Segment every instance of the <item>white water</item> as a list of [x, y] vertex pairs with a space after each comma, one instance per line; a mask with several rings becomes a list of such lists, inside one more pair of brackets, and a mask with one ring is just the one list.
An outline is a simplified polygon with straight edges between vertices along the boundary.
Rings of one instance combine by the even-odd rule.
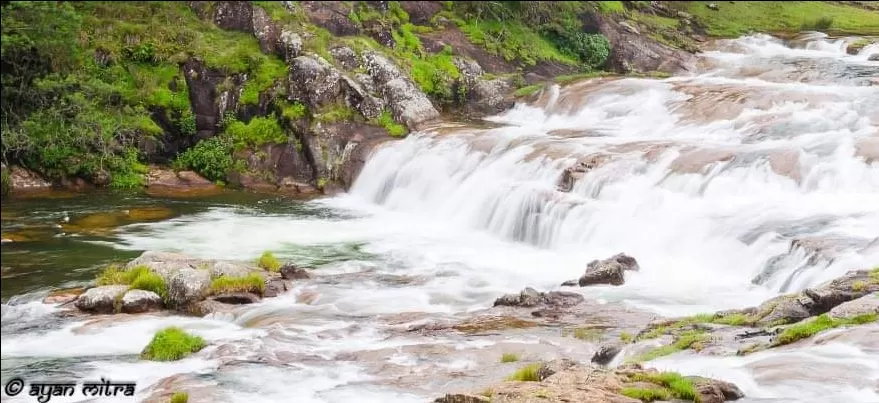
[[[370, 281], [298, 287], [287, 295], [242, 309], [232, 317], [138, 319], [95, 328], [89, 335], [73, 331], [83, 323], [66, 322], [46, 331], [3, 336], [4, 373], [12, 359], [80, 359], [71, 369], [91, 380], [105, 374], [136, 381], [142, 397], [157, 380], [174, 373], [208, 373], [221, 401], [423, 402], [444, 388], [426, 381], [423, 390], [403, 390], [376, 385], [362, 362], [328, 362], [340, 354], [393, 349], [385, 365], [414, 366], [426, 357], [403, 352], [411, 346], [456, 344], [459, 349], [490, 349], [495, 342], [475, 339], [473, 345], [440, 338], [388, 338], [375, 316], [405, 312], [449, 314], [486, 308], [496, 296], [525, 288], [554, 289], [563, 281], [580, 276], [587, 261], [625, 252], [637, 258], [642, 271], [628, 274], [625, 286], [581, 289], [587, 296], [633, 304], [670, 316], [754, 305], [778, 293], [800, 289], [879, 262], [879, 250], [861, 248], [879, 236], [879, 165], [855, 154], [860, 142], [879, 137], [879, 86], [865, 86], [864, 78], [879, 76], [879, 63], [866, 61], [869, 53], [879, 51], [876, 43], [849, 57], [840, 43], [817, 38], [796, 49], [762, 35], [729, 42], [704, 55], [705, 70], [698, 75], [660, 80], [623, 79], [588, 88], [557, 89], [538, 106], [521, 105], [491, 120], [504, 126], [490, 129], [439, 127], [382, 147], [368, 161], [350, 194], [316, 203], [355, 215], [345, 219], [261, 216], [244, 209], [216, 209], [203, 214], [125, 228], [117, 248], [139, 250], [176, 250], [209, 258], [252, 259], [267, 248], [286, 258], [327, 245], [359, 244], [364, 255], [320, 267], [324, 273], [353, 273], [368, 269], [387, 274], [421, 276], [424, 281], [401, 287]], [[837, 344], [723, 359], [676, 357], [655, 363], [686, 373], [713, 374], [740, 384], [751, 399], [812, 402], [818, 394], [829, 401], [876, 402], [877, 391], [849, 379], [824, 384], [813, 379], [757, 380], [753, 361], [790, 353], [860, 364], [867, 380], [879, 380], [879, 351]], [[116, 359], [112, 356], [137, 354], [156, 329], [172, 324], [184, 327], [212, 341], [212, 347], [179, 363], [161, 364]], [[810, 262], [806, 250], [788, 251], [791, 239], [805, 236], [842, 238], [846, 242], [833, 261]], [[567, 193], [555, 189], [560, 173], [577, 160], [596, 153], [613, 159], [590, 171]], [[36, 322], [52, 312], [36, 303], [3, 307], [3, 329], [24, 318]], [[699, 148], [735, 154], [731, 161], [709, 161], [692, 170], [682, 168]], [[479, 358], [430, 356], [437, 368], [451, 371], [475, 368]], [[772, 170], [768, 159], [779, 151], [794, 154], [793, 174], [781, 175]], [[268, 358], [281, 364], [220, 369], [220, 361]], [[296, 298], [312, 292], [320, 294], [312, 305], [296, 303]], [[826, 361], [803, 359], [796, 365], [816, 365]], [[289, 362], [280, 353], [303, 357]], [[589, 129], [590, 136], [569, 133]], [[649, 145], [657, 150], [645, 158]], [[774, 271], [765, 269], [775, 259]]]

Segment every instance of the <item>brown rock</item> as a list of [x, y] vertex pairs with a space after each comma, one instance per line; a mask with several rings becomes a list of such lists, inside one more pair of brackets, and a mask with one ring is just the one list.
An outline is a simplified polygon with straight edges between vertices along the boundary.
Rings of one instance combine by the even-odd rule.
[[211, 296], [210, 299], [224, 304], [235, 305], [239, 305], [257, 303], [262, 299], [259, 296], [253, 293], [245, 292], [237, 292], [235, 293], [224, 293]]
[[448, 394], [444, 396], [436, 399], [433, 403], [491, 403], [492, 401], [490, 398], [478, 395], [462, 394]]
[[581, 287], [591, 285], [599, 284], [622, 285], [624, 282], [624, 271], [629, 270], [637, 271], [639, 268], [637, 261], [633, 258], [627, 255], [621, 253], [604, 260], [594, 260], [587, 265], [586, 272], [579, 278], [578, 283]]
[[287, 280], [275, 278], [267, 279], [265, 287], [264, 297], [276, 297], [281, 294], [289, 290], [289, 283]]
[[66, 304], [76, 300], [76, 298], [84, 292], [85, 292], [85, 288], [69, 288], [67, 289], [61, 289], [55, 290], [51, 292], [43, 299], [43, 303], [48, 304]]
[[282, 278], [288, 280], [300, 280], [312, 278], [306, 269], [298, 267], [292, 263], [288, 263], [280, 268], [280, 273]]

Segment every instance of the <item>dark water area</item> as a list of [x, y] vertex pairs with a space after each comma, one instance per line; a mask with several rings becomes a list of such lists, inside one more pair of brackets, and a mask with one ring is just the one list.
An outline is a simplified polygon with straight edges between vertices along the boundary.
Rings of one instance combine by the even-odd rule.
[[291, 216], [302, 215], [329, 215], [299, 200], [275, 195], [258, 194], [235, 191], [225, 191], [216, 195], [182, 198], [150, 196], [142, 192], [123, 192], [106, 190], [83, 193], [53, 192], [27, 197], [18, 196], [4, 199], [2, 205], [2, 283], [2, 301], [6, 303], [12, 296], [52, 288], [82, 285], [92, 280], [100, 269], [110, 263], [127, 261], [139, 255], [142, 251], [122, 250], [113, 247], [117, 239], [114, 234], [119, 228], [139, 223], [163, 221], [200, 213], [215, 208], [229, 208], [245, 210], [250, 214]]

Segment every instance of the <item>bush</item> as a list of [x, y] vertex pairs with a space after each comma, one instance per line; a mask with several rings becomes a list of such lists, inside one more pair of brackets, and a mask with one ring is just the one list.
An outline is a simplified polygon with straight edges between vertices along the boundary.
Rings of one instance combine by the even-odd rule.
[[257, 147], [269, 143], [281, 144], [287, 142], [287, 136], [277, 120], [271, 115], [266, 117], [255, 117], [248, 124], [238, 121], [234, 121], [225, 129], [225, 133], [231, 136], [232, 141], [236, 149], [240, 149], [250, 147]]
[[228, 172], [233, 166], [232, 151], [232, 143], [228, 136], [216, 136], [200, 142], [193, 147], [180, 154], [173, 163], [173, 167], [178, 170], [192, 169], [211, 181], [219, 181], [225, 179]]
[[182, 329], [174, 327], [170, 327], [159, 331], [141, 353], [141, 359], [160, 361], [173, 361], [181, 359], [201, 350], [206, 346], [204, 339], [198, 336], [194, 336], [187, 333]]
[[275, 272], [279, 271], [281, 266], [281, 262], [269, 251], [265, 251], [258, 260], [258, 266], [266, 270]]
[[265, 288], [265, 283], [262, 277], [255, 273], [244, 277], [234, 277], [222, 276], [212, 280], [210, 288], [213, 294], [231, 293], [246, 292], [263, 295]]
[[282, 116], [287, 119], [294, 121], [300, 119], [306, 115], [307, 109], [305, 105], [299, 102], [296, 102], [291, 105], [284, 105], [282, 108]]
[[172, 395], [172, 396], [170, 400], [170, 403], [188, 403], [188, 393], [184, 392], [177, 392]]
[[0, 173], [0, 194], [4, 195], [4, 196], [10, 193], [12, 186], [10, 175], [7, 169], [3, 169]]
[[599, 68], [603, 66], [610, 54], [611, 46], [607, 38], [600, 34], [589, 34], [581, 32], [576, 33], [567, 38], [566, 49], [569, 53], [577, 56], [588, 68], [593, 69]]

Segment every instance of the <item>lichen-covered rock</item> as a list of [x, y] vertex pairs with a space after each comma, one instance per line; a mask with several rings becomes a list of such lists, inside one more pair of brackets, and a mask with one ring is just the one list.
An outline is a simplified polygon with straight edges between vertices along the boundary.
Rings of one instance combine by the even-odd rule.
[[219, 1], [215, 2], [213, 20], [216, 25], [223, 29], [233, 30], [248, 33], [253, 33], [253, 26], [252, 22], [253, 16], [253, 8], [250, 2], [230, 1]]
[[496, 299], [493, 305], [496, 306], [508, 306], [531, 307], [538, 305], [540, 303], [541, 297], [540, 293], [529, 286], [518, 294], [508, 294]]
[[187, 268], [179, 271], [173, 276], [168, 284], [168, 303], [173, 308], [186, 306], [189, 303], [203, 299], [207, 295], [210, 288], [211, 279], [209, 271]]
[[295, 32], [287, 30], [283, 30], [279, 37], [279, 50], [287, 63], [291, 63], [293, 60], [301, 55], [303, 43], [302, 38]]
[[806, 296], [790, 296], [786, 295], [774, 298], [767, 301], [760, 305], [757, 310], [760, 317], [755, 323], [759, 326], [766, 326], [789, 323], [795, 323], [811, 316], [810, 309], [814, 302]]
[[349, 47], [345, 46], [339, 46], [331, 49], [329, 51], [335, 61], [337, 61], [344, 69], [351, 70], [355, 69], [359, 66], [357, 53]]
[[252, 30], [254, 35], [259, 41], [261, 50], [265, 53], [273, 53], [277, 51], [278, 44], [280, 43], [280, 30], [265, 10], [260, 7], [252, 7]]
[[124, 313], [135, 314], [158, 310], [162, 309], [163, 305], [161, 297], [157, 294], [155, 292], [143, 290], [129, 290], [123, 295], [121, 302], [121, 311]]
[[231, 277], [246, 277], [251, 271], [251, 269], [240, 265], [228, 262], [224, 262], [220, 261], [213, 264], [210, 268], [210, 276], [213, 278], [224, 276]]
[[204, 261], [179, 253], [152, 251], [145, 251], [142, 255], [126, 264], [126, 269], [130, 269], [137, 266], [147, 266], [151, 271], [160, 275], [166, 283], [170, 283], [171, 279], [182, 269], [194, 268], [206, 261]]
[[366, 118], [371, 119], [377, 117], [383, 111], [385, 104], [383, 100], [373, 96], [363, 87], [356, 81], [346, 76], [342, 76], [342, 90], [344, 91], [346, 104], [351, 106]]
[[582, 295], [570, 292], [562, 292], [558, 291], [546, 292], [539, 292], [529, 286], [517, 294], [508, 294], [498, 298], [493, 305], [498, 306], [529, 307], [534, 307], [539, 305], [543, 305], [556, 308], [565, 308], [577, 305], [585, 300]]
[[395, 64], [385, 57], [375, 52], [365, 52], [363, 56], [367, 70], [381, 94], [390, 108], [395, 120], [405, 123], [410, 129], [414, 129], [423, 123], [440, 118], [439, 113], [427, 97], [407, 76], [402, 74]]
[[477, 79], [468, 93], [468, 102], [466, 109], [470, 115], [493, 115], [499, 113], [512, 107], [515, 103], [510, 94], [513, 88], [509, 81], [505, 79], [498, 78], [490, 80]]
[[128, 291], [128, 286], [122, 285], [110, 285], [106, 286], [95, 287], [88, 290], [77, 298], [75, 305], [79, 310], [95, 313], [113, 313], [117, 311], [117, 303], [122, 296]]
[[302, 101], [314, 109], [337, 101], [341, 94], [341, 73], [319, 55], [297, 57], [291, 62], [289, 96], [291, 100]]

